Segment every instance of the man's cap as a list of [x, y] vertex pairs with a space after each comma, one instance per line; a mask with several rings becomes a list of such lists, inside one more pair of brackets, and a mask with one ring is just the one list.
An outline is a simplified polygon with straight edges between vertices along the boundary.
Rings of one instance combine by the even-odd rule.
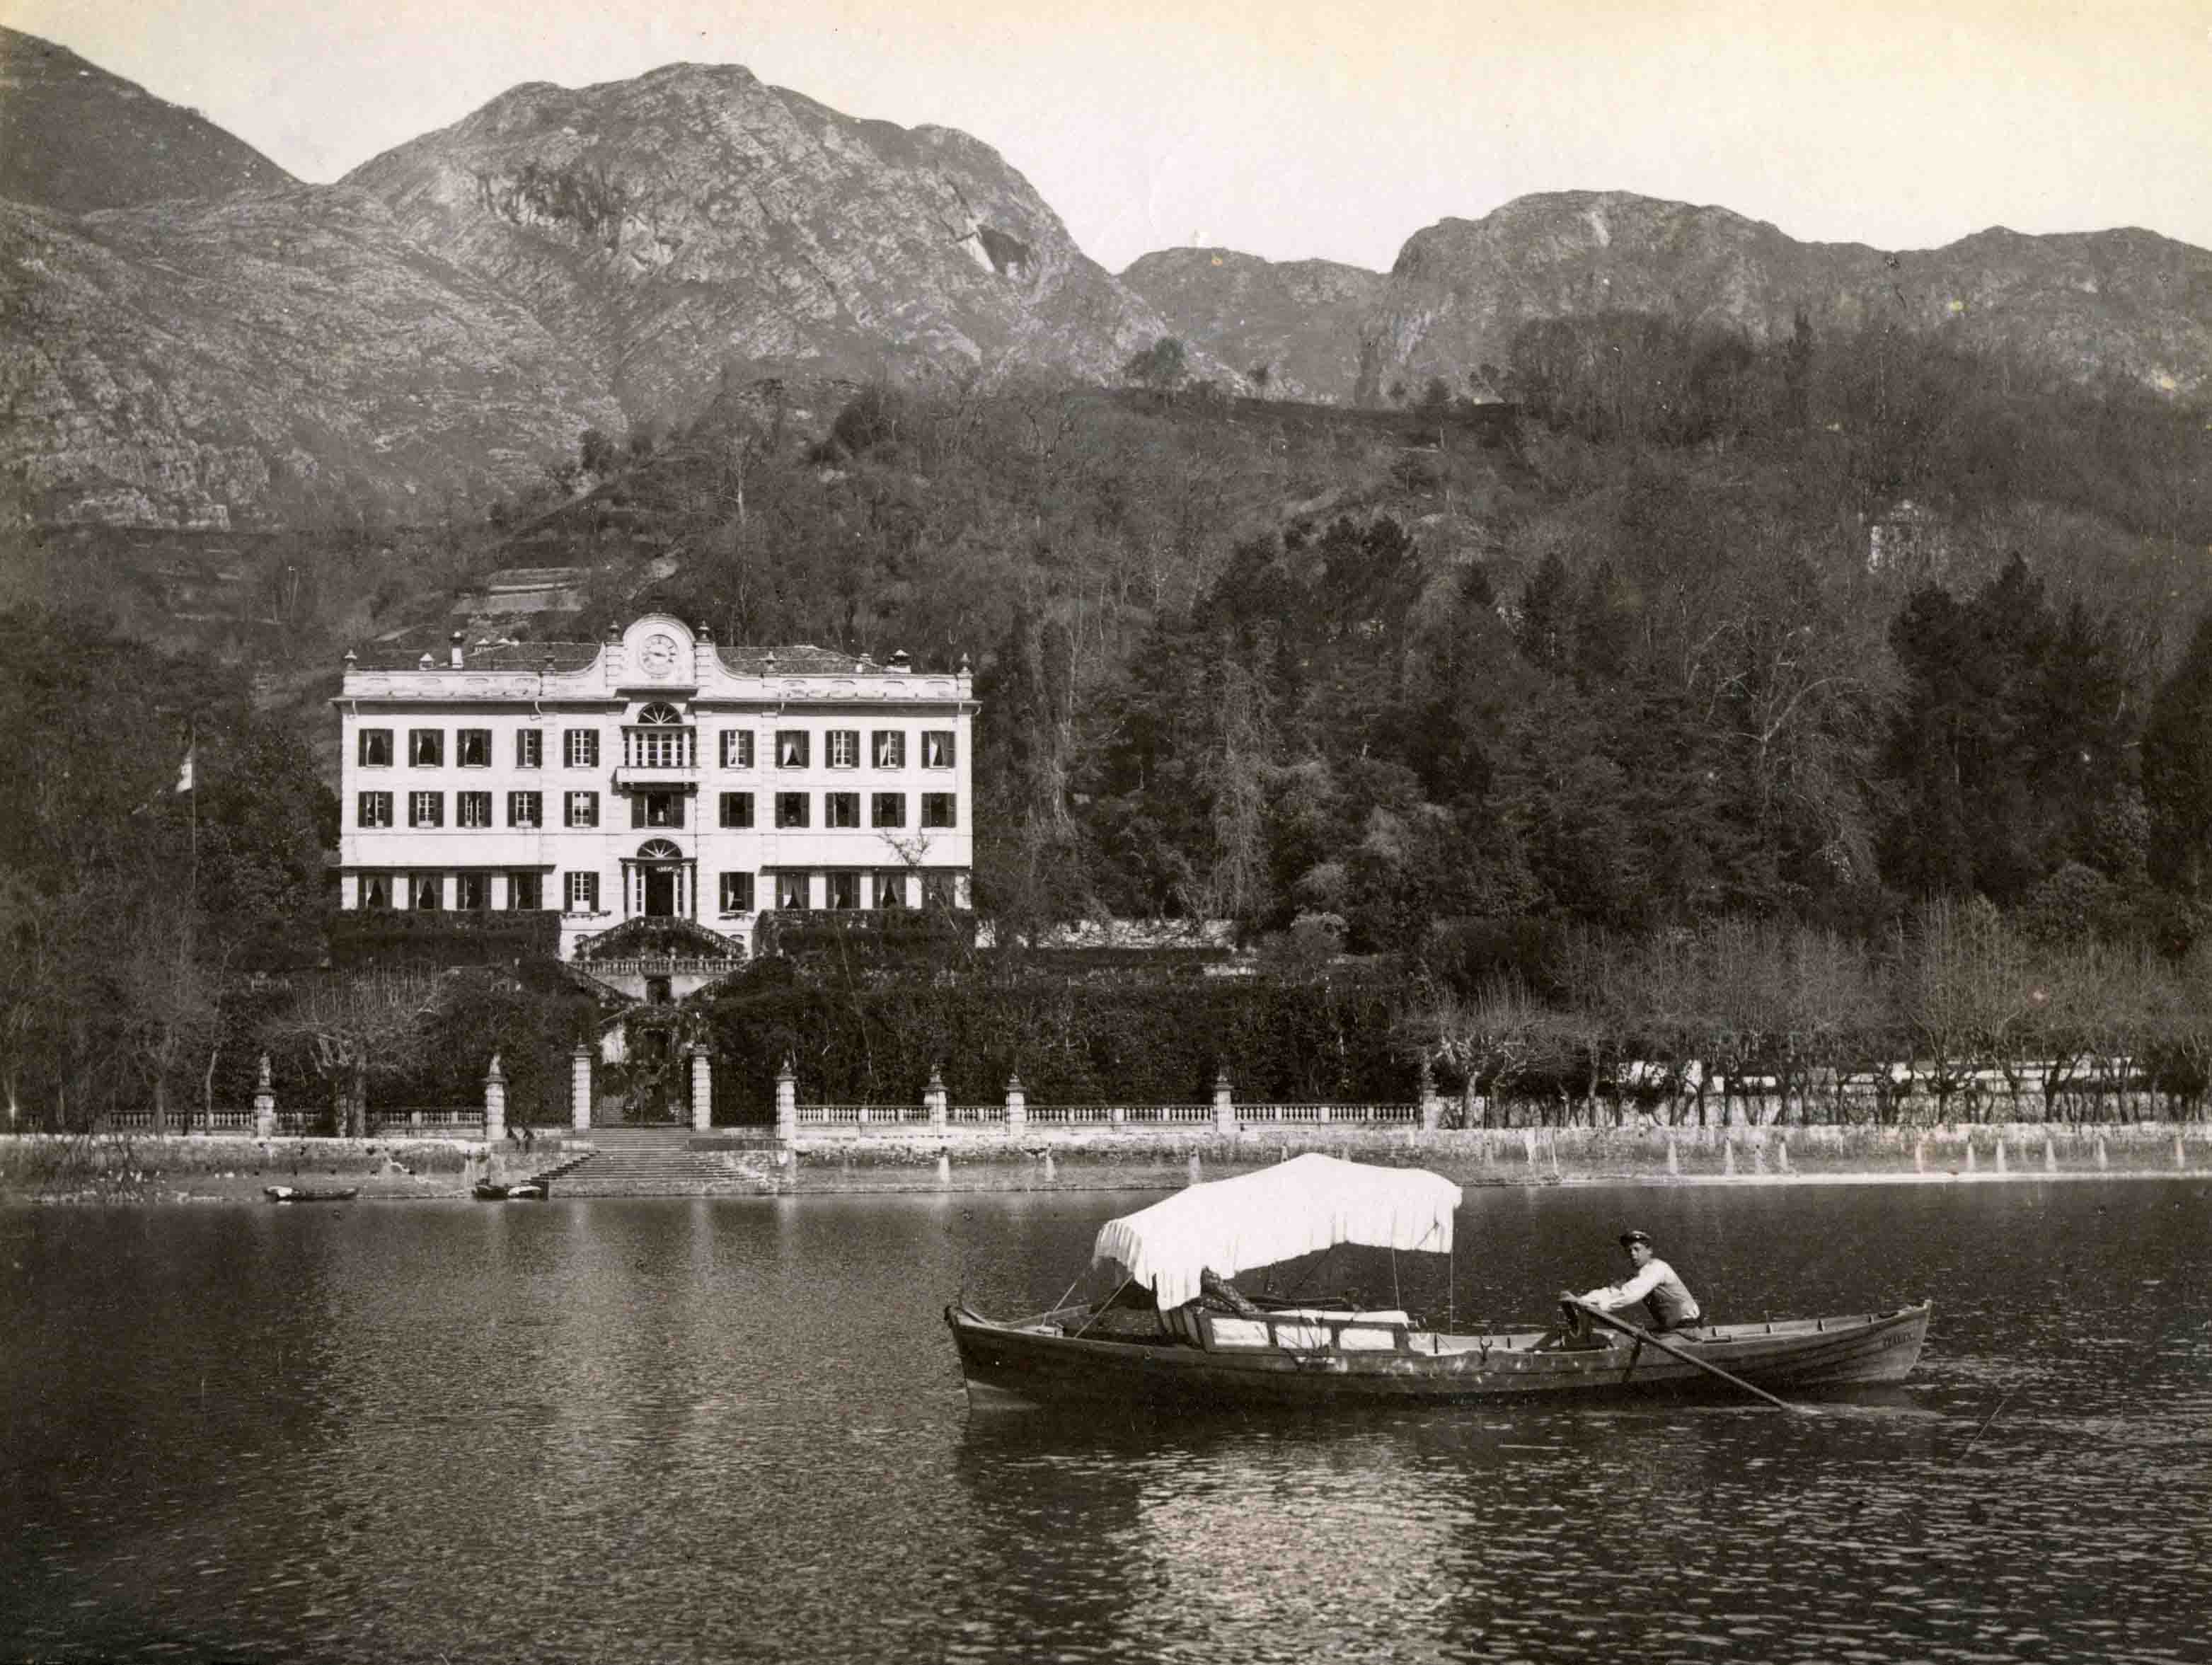
[[1624, 1249], [1640, 1243], [1649, 1247], [1654, 1241], [1649, 1234], [1640, 1230], [1632, 1230], [1620, 1234], [1618, 1241]]

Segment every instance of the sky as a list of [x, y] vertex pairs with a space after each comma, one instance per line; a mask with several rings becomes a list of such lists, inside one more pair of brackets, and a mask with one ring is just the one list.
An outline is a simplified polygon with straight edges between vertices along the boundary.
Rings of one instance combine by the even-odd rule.
[[170, 101], [193, 106], [303, 179], [328, 182], [396, 143], [454, 122], [520, 82], [578, 86], [626, 78], [674, 61], [735, 63], [851, 116], [960, 128], [996, 148], [1055, 208], [1084, 251], [1115, 271], [1153, 248], [1209, 244], [1282, 260], [1319, 257], [1386, 270], [1409, 234], [1446, 216], [1475, 218], [1525, 192], [1617, 189], [1732, 209], [1803, 240], [1928, 248], [1996, 224], [2029, 234], [2137, 226], [2212, 248], [2212, 0], [1958, 0], [1948, 7], [1872, 0], [1859, 4], [1487, 0], [0, 0], [0, 22], [54, 40]]

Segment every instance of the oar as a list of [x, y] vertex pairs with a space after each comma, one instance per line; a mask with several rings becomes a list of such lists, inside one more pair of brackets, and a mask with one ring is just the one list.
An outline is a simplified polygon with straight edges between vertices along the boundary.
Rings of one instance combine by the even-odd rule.
[[1580, 1299], [1568, 1297], [1565, 1303], [1607, 1326], [1696, 1367], [1781, 1409], [1811, 1415], [1819, 1414], [1815, 1407], [1788, 1402], [1700, 1358]]

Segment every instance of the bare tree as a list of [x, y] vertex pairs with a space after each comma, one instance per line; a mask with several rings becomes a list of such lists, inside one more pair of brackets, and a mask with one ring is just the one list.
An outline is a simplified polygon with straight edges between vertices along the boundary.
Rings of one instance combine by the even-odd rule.
[[302, 990], [290, 1008], [271, 1018], [264, 1036], [273, 1046], [303, 1051], [331, 1092], [334, 1115], [345, 1133], [356, 1138], [367, 1135], [367, 1087], [372, 1078], [398, 1074], [420, 1063], [425, 1053], [430, 1021], [440, 1010], [445, 991], [443, 979], [423, 972], [380, 970], [356, 976], [319, 982]]

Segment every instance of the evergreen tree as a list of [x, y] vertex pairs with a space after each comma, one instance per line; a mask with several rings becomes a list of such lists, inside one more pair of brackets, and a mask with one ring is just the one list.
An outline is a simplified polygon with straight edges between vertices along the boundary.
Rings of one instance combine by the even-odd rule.
[[2149, 812], [2151, 872], [2157, 881], [2192, 898], [2203, 896], [2212, 871], [2212, 610], [2200, 618], [2182, 659], [2158, 690], [2144, 728], [2142, 745], [2142, 792]]

